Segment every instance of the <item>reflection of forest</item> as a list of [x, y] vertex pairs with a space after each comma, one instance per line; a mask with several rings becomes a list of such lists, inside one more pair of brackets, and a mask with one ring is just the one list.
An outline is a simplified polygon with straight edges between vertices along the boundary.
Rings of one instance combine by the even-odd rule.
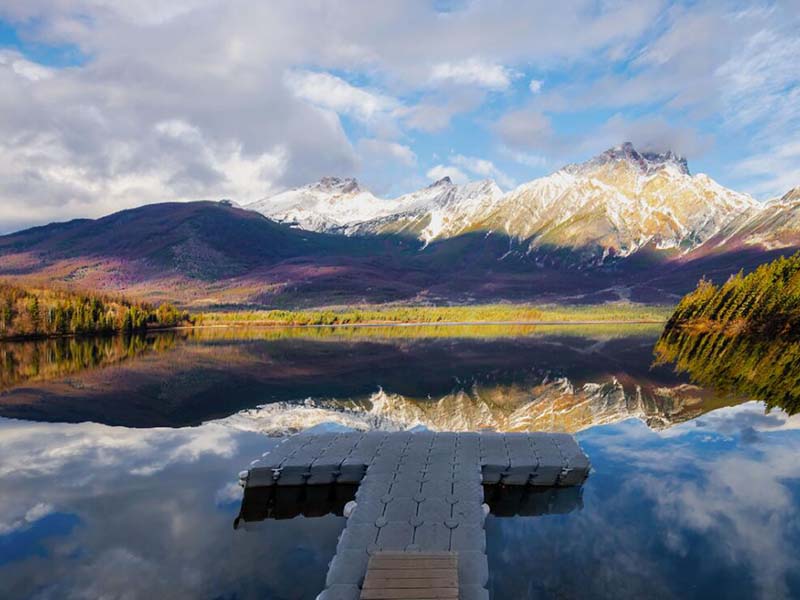
[[[352, 341], [379, 341], [452, 338], [471, 339], [517, 338], [565, 331], [561, 328], [550, 326], [514, 325], [433, 326], [422, 325], [409, 327], [249, 327], [191, 328], [127, 336], [89, 336], [50, 338], [37, 340], [0, 342], [0, 391], [28, 382], [47, 381], [112, 364], [147, 353], [169, 350], [183, 343], [212, 344], [293, 340], [328, 341], [333, 343]], [[647, 325], [578, 325], [565, 328], [573, 335], [617, 337], [634, 334], [653, 334], [661, 326]]]
[[766, 340], [745, 335], [732, 335], [720, 332], [691, 333], [676, 327], [665, 331], [655, 347], [657, 364], [674, 363], [677, 371], [688, 373], [695, 383], [712, 388], [723, 394], [745, 396], [765, 402], [768, 408], [778, 407], [793, 415], [800, 410], [800, 342], [784, 341], [777, 339]]
[[[0, 345], [2, 368], [0, 415], [36, 420], [94, 421], [131, 426], [184, 426], [230, 415], [242, 409], [266, 405], [257, 418], [266, 431], [307, 428], [316, 417], [365, 426], [366, 422], [405, 427], [420, 424], [436, 429], [467, 430], [486, 428], [508, 431], [549, 430], [573, 431], [636, 417], [659, 429], [694, 418], [729, 401], [688, 383], [688, 378], [667, 368], [651, 369], [651, 352], [660, 330], [651, 326], [536, 327], [522, 332], [518, 326], [434, 327], [414, 328], [200, 329], [155, 333], [142, 337], [59, 339]], [[317, 410], [305, 406], [310, 398]]]
[[65, 337], [23, 342], [0, 343], [0, 391], [28, 382], [44, 381], [78, 373], [85, 370], [119, 363], [147, 352], [168, 350], [174, 346], [177, 337], [168, 333], [155, 335], [143, 335], [94, 337], [88, 338]]

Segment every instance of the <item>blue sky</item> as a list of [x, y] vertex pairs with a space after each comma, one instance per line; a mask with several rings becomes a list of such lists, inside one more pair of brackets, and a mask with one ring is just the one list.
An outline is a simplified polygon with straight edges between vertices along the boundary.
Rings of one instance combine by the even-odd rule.
[[491, 177], [505, 190], [628, 140], [643, 150], [672, 150], [687, 157], [692, 172], [705, 172], [724, 185], [766, 200], [800, 185], [800, 11], [796, 2], [690, 2], [587, 0], [557, 4], [519, 1], [249, 2], [242, 0], [111, 1], [5, 0], [0, 15], [0, 231], [58, 219], [99, 215], [148, 202], [228, 197], [243, 204], [326, 175], [355, 176], [376, 193], [390, 196], [415, 189], [445, 174], [461, 181]]

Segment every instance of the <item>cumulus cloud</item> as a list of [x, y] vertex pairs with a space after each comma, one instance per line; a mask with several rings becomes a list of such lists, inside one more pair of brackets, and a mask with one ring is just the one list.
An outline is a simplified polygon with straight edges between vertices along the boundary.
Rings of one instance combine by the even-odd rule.
[[452, 164], [462, 168], [482, 178], [490, 178], [495, 179], [500, 186], [504, 188], [512, 187], [516, 184], [513, 179], [498, 168], [489, 160], [461, 155], [454, 155], [450, 161]]
[[455, 183], [461, 184], [469, 182], [468, 176], [462, 171], [455, 166], [439, 164], [428, 170], [426, 174], [429, 180], [436, 181], [445, 177], [448, 177]]
[[454, 95], [442, 93], [427, 96], [417, 104], [404, 108], [399, 111], [402, 115], [405, 123], [409, 128], [432, 133], [439, 132], [450, 126], [451, 121], [456, 115], [475, 110], [482, 105], [486, 98], [487, 90], [472, 88], [464, 88]]
[[17, 75], [31, 81], [37, 81], [51, 77], [53, 74], [53, 70], [42, 65], [25, 59], [17, 52], [5, 50], [7, 51], [0, 51], [0, 65], [9, 67]]
[[546, 157], [540, 154], [528, 153], [514, 150], [505, 146], [500, 146], [500, 152], [501, 154], [516, 163], [526, 166], [536, 168], [543, 168], [549, 163]]
[[[56, 219], [98, 215], [147, 202], [229, 197], [243, 203], [329, 175], [350, 175], [365, 167], [360, 140], [385, 140], [421, 155], [426, 143], [409, 137], [415, 133], [448, 135], [455, 122], [461, 133], [473, 128], [491, 133], [485, 143], [552, 159], [585, 151], [582, 142], [569, 151], [576, 131], [562, 126], [570, 116], [603, 109], [628, 121], [658, 120], [682, 131], [702, 131], [683, 145], [707, 147], [707, 139], [727, 139], [730, 148], [738, 143], [740, 158], [766, 156], [799, 130], [798, 13], [789, 1], [753, 8], [718, 2], [666, 8], [660, 0], [598, 3], [587, 0], [553, 6], [544, 11], [535, 3], [512, 1], [501, 7], [489, 2], [459, 3], [443, 11], [436, 3], [358, 2], [336, 10], [325, 4], [300, 7], [297, 3], [193, 0], [174, 2], [107, 3], [90, 0], [7, 0], [0, 8], [0, 16], [32, 45], [81, 58], [66, 68], [41, 62], [17, 48], [0, 51], [0, 231]], [[410, 182], [422, 174], [407, 152], [394, 162], [406, 171], [390, 173]], [[786, 182], [777, 166], [750, 180], [773, 190]], [[486, 156], [467, 136], [457, 136], [453, 153]], [[512, 93], [519, 79], [528, 87], [523, 97]], [[590, 132], [605, 130], [588, 118]], [[651, 143], [673, 142], [665, 128], [665, 138]]]
[[507, 146], [524, 149], [547, 148], [554, 138], [554, 133], [548, 118], [540, 112], [530, 109], [523, 109], [509, 112], [500, 118], [494, 125], [495, 132]]
[[287, 74], [286, 78], [287, 84], [296, 96], [320, 106], [331, 109], [337, 112], [351, 115], [363, 121], [370, 121], [380, 114], [388, 112], [398, 107], [399, 103], [390, 97], [354, 86], [340, 78], [327, 73], [323, 73], [303, 71], [295, 71]]
[[395, 142], [377, 139], [363, 139], [359, 141], [358, 147], [362, 155], [370, 157], [370, 159], [387, 160], [399, 162], [407, 166], [411, 166], [415, 165], [417, 161], [417, 157], [413, 150], [408, 146]]
[[635, 119], [628, 119], [619, 114], [611, 116], [600, 128], [584, 133], [580, 138], [580, 144], [588, 150], [594, 151], [617, 144], [621, 141], [630, 141], [639, 149], [645, 151], [662, 152], [670, 150], [684, 156], [696, 157], [711, 149], [714, 143], [713, 137], [708, 134], [702, 134], [693, 128], [675, 125], [662, 118], [656, 117], [646, 117]]
[[430, 78], [433, 83], [449, 83], [469, 85], [475, 85], [492, 90], [505, 90], [510, 86], [513, 74], [510, 70], [501, 65], [488, 62], [479, 58], [471, 58], [456, 62], [444, 62], [433, 65]]

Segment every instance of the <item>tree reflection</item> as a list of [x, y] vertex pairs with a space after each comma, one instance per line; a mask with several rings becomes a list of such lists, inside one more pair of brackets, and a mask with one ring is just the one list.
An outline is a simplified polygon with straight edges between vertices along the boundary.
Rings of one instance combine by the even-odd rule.
[[78, 337], [46, 339], [26, 342], [0, 343], [0, 391], [28, 382], [43, 381], [75, 374], [85, 370], [116, 364], [152, 351], [163, 351], [172, 348], [176, 341], [176, 335], [168, 333], [164, 333], [157, 335], [135, 335], [82, 338]]
[[766, 339], [744, 335], [734, 335], [721, 331], [694, 333], [678, 327], [667, 327], [655, 346], [656, 365], [673, 363], [677, 372], [687, 372], [695, 383], [712, 388], [723, 394], [744, 396], [763, 401], [769, 409], [777, 407], [792, 415], [800, 411], [800, 342], [777, 339]]

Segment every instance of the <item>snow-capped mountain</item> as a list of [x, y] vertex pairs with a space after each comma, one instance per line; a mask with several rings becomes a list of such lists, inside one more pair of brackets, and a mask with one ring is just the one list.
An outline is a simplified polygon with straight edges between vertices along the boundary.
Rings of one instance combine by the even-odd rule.
[[769, 250], [800, 246], [800, 186], [791, 190], [782, 197], [773, 199], [750, 210], [742, 212], [737, 218], [719, 231], [706, 245], [708, 251], [723, 249], [728, 250], [738, 247], [758, 247]]
[[602, 259], [608, 256], [627, 256], [644, 247], [666, 250], [689, 251], [706, 241], [742, 213], [757, 209], [758, 203], [749, 196], [725, 188], [703, 174], [691, 175], [685, 160], [669, 152], [662, 154], [636, 152], [631, 144], [622, 144], [582, 164], [569, 165], [551, 175], [520, 186], [506, 195], [498, 208], [485, 222], [485, 228], [501, 231], [520, 240], [527, 240], [529, 251], [557, 247], [593, 253]]
[[375, 196], [370, 192], [361, 188], [356, 180], [352, 178], [325, 177], [318, 182], [262, 199], [245, 207], [258, 212], [276, 221], [294, 224], [301, 228], [316, 231], [328, 231], [390, 214], [393, 210], [392, 204]]
[[[392, 199], [381, 199], [362, 189], [354, 179], [325, 178], [320, 182], [258, 201], [247, 207], [274, 219], [307, 229], [355, 235], [396, 234], [417, 238], [426, 244], [472, 232], [483, 232], [508, 237], [514, 254], [538, 256], [565, 249], [583, 262], [600, 263], [614, 257], [627, 257], [643, 248], [681, 254], [691, 252], [713, 239], [714, 245], [735, 237], [744, 243], [770, 246], [800, 231], [800, 201], [797, 190], [774, 202], [762, 204], [747, 195], [727, 189], [704, 174], [691, 175], [685, 159], [671, 152], [659, 153], [639, 152], [629, 142], [610, 149], [583, 163], [569, 165], [546, 177], [536, 179], [505, 193], [490, 179], [457, 186], [447, 177], [421, 190]], [[784, 230], [777, 238], [763, 231]]]
[[355, 179], [327, 177], [316, 183], [290, 190], [258, 201], [245, 207], [277, 221], [292, 224], [312, 231], [345, 233], [349, 235], [395, 233], [404, 234], [428, 241], [441, 237], [451, 237], [462, 232], [464, 223], [469, 223], [475, 213], [492, 208], [494, 202], [502, 196], [502, 192], [493, 181], [472, 182], [464, 185], [454, 185], [448, 176], [420, 190], [392, 199], [382, 199], [361, 188]]
[[436, 239], [454, 237], [474, 229], [474, 224], [480, 221], [481, 217], [493, 211], [503, 197], [503, 193], [494, 181], [485, 180], [459, 185], [454, 184], [448, 176], [421, 190], [407, 194], [389, 202], [393, 204], [394, 209], [390, 214], [349, 226], [344, 231], [349, 234], [400, 234], [417, 238], [427, 243]]

